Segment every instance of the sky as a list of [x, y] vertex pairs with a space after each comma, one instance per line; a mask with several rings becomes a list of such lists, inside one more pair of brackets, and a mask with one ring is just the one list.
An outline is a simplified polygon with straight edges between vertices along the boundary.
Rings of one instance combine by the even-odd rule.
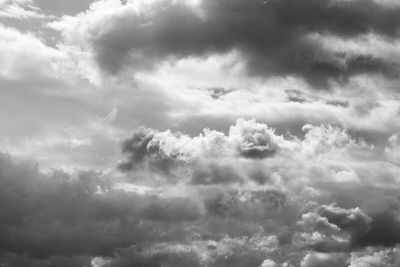
[[335, 267], [400, 267], [400, 2], [395, 0], [0, 0], [0, 266], [11, 267]]

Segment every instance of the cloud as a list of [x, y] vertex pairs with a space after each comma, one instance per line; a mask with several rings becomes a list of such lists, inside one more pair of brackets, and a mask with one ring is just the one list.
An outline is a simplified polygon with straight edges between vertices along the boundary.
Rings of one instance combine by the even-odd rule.
[[392, 248], [394, 249], [389, 249], [374, 251], [372, 248], [365, 252], [358, 252], [352, 253], [350, 260], [349, 267], [371, 266], [394, 266], [398, 265], [399, 261], [399, 255], [398, 248]]
[[266, 259], [266, 261], [265, 259], [261, 265], [261, 267], [274, 267], [278, 265], [272, 260]]
[[314, 211], [315, 212], [304, 213], [298, 224], [303, 232], [297, 232], [293, 238], [294, 242], [299, 246], [309, 248], [315, 251], [327, 253], [332, 252], [345, 252], [353, 250], [351, 248], [353, 239], [365, 234], [370, 230], [374, 220], [361, 210], [359, 208], [351, 209], [346, 209], [338, 207], [334, 205], [323, 205]]
[[[36, 82], [40, 82], [40, 78], [47, 78], [49, 81], [57, 75], [57, 68], [55, 63], [60, 63], [67, 60], [62, 52], [48, 46], [33, 34], [25, 34], [20, 32], [14, 28], [4, 26], [0, 24], [0, 41], [1, 61], [1, 65], [2, 69], [0, 73], [1, 77], [11, 80]], [[19, 63], [24, 60], [25, 64], [23, 65]]]
[[3, 153], [0, 158], [0, 177], [1, 191], [0, 220], [1, 252], [6, 260], [11, 262], [16, 261], [15, 266], [19, 266], [26, 261], [40, 261], [47, 258], [49, 262], [66, 261], [74, 262], [74, 256], [78, 261], [83, 262], [94, 255], [112, 255], [117, 248], [130, 246], [141, 242], [166, 235], [171, 237], [178, 234], [176, 230], [165, 228], [166, 233], [154, 231], [158, 222], [168, 221], [193, 220], [199, 217], [201, 213], [199, 206], [194, 203], [190, 205], [185, 199], [175, 198], [163, 198], [124, 192], [114, 188], [114, 182], [94, 171], [80, 173], [74, 176], [58, 171], [48, 175], [40, 172], [34, 164], [15, 161]]
[[[207, 129], [196, 137], [177, 132], [154, 130], [142, 127], [121, 144], [130, 168], [118, 168], [101, 172], [88, 171], [71, 174], [58, 170], [44, 173], [34, 163], [22, 162], [3, 153], [0, 159], [0, 243], [3, 262], [17, 266], [69, 264], [73, 266], [82, 263], [94, 266], [130, 266], [134, 264], [157, 266], [161, 264], [207, 266], [259, 266], [264, 263], [316, 266], [324, 263], [337, 265], [350, 260], [350, 253], [363, 250], [368, 256], [367, 247], [392, 246], [397, 244], [397, 218], [400, 205], [395, 197], [398, 191], [379, 190], [380, 187], [391, 188], [398, 182], [391, 179], [386, 186], [377, 180], [373, 170], [380, 163], [370, 151], [370, 146], [340, 128], [306, 125], [304, 139], [279, 135], [265, 124], [250, 120], [240, 120], [225, 133]], [[248, 157], [241, 147], [256, 149], [262, 156]], [[274, 153], [264, 156], [264, 147], [275, 148]], [[358, 179], [342, 178], [346, 175], [357, 175]], [[393, 166], [387, 169], [399, 173]]]
[[102, 267], [127, 266], [131, 266], [135, 264], [142, 266], [157, 266], [164, 264], [175, 266], [186, 266], [190, 265], [199, 266], [210, 266], [214, 267], [229, 266], [239, 267], [240, 266], [259, 266], [261, 263], [270, 264], [265, 266], [273, 266], [271, 260], [263, 260], [262, 258], [269, 252], [276, 250], [276, 243], [273, 236], [266, 238], [253, 238], [249, 239], [233, 238], [226, 237], [217, 242], [209, 240], [192, 242], [187, 244], [172, 244], [160, 243], [147, 248], [147, 253], [143, 254], [142, 248], [134, 248], [123, 251], [116, 257], [107, 261]]
[[311, 267], [324, 266], [328, 267], [339, 266], [347, 266], [344, 258], [342, 255], [334, 254], [313, 253], [312, 253], [310, 253], [305, 256], [301, 263], [301, 267]]
[[266, 76], [277, 75], [298, 75], [317, 88], [327, 87], [330, 79], [339, 80], [346, 80], [353, 75], [365, 73], [379, 73], [389, 77], [397, 77], [398, 69], [397, 65], [376, 57], [369, 53], [339, 55], [321, 46], [310, 38], [310, 34], [326, 32], [341, 37], [356, 37], [361, 34], [375, 33], [383, 36], [396, 37], [399, 27], [399, 7], [387, 8], [384, 4], [374, 1], [348, 1], [326, 0], [318, 2], [277, 0], [265, 2], [256, 0], [252, 1], [198, 1], [194, 4], [190, 1], [154, 1], [149, 4], [128, 1], [124, 4], [118, 0], [94, 2], [89, 10], [74, 17], [65, 17], [60, 21], [52, 23], [52, 27], [63, 32], [67, 42], [79, 46], [83, 44], [91, 49], [98, 64], [105, 71], [112, 74], [119, 72], [126, 65], [136, 70], [150, 67], [160, 61], [169, 59], [223, 53], [233, 50], [239, 50], [250, 74]]
[[303, 266], [399, 266], [400, 199], [399, 134], [400, 130], [398, 89], [400, 6], [391, 0], [248, 0], [136, 0], [60, 1], [56, 4], [47, 0], [0, 1], [0, 114], [0, 186], [0, 265], [20, 267], [82, 266], [101, 267], [113, 266], [286, 267]]
[[357, 246], [380, 245], [390, 247], [400, 243], [400, 235], [398, 234], [400, 229], [400, 223], [397, 217], [399, 215], [385, 212], [372, 215], [373, 223], [371, 224], [371, 228], [366, 234], [356, 236], [354, 240], [354, 245]]
[[372, 220], [368, 215], [358, 208], [347, 210], [338, 207], [332, 206], [322, 206], [319, 210], [319, 214], [323, 217], [327, 218], [328, 222], [333, 224], [339, 227], [344, 230], [348, 231], [355, 234], [361, 233], [361, 234], [365, 233], [370, 229], [370, 225]]
[[255, 121], [249, 121], [239, 120], [235, 127], [231, 127], [229, 134], [234, 138], [239, 138], [239, 151], [242, 156], [252, 158], [263, 158], [274, 155], [279, 146], [271, 139], [274, 138], [274, 132], [265, 125], [255, 123]]
[[44, 15], [38, 7], [34, 4], [33, 0], [1, 0], [0, 2], [0, 6], [1, 10], [0, 13], [0, 17], [4, 18], [21, 19], [40, 19], [49, 18], [48, 16]]
[[[162, 132], [141, 128], [133, 134], [133, 136], [122, 143], [122, 152], [127, 155], [128, 159], [120, 164], [120, 169], [127, 171], [134, 169], [134, 167], [148, 161], [153, 165], [159, 165], [163, 170], [176, 161], [193, 162], [205, 156], [217, 157], [226, 156], [238, 156], [251, 159], [261, 159], [273, 156], [277, 151], [279, 147], [279, 143], [285, 142], [282, 137], [275, 135], [274, 131], [269, 129], [267, 125], [258, 123], [254, 120], [238, 120], [236, 125], [230, 127], [228, 135], [216, 131], [204, 130], [203, 134], [193, 138], [180, 133], [173, 133], [169, 130]], [[202, 171], [203, 167], [197, 167], [197, 171], [194, 179], [198, 181], [215, 176], [216, 181], [225, 176], [224, 172], [229, 171], [229, 168], [224, 171], [222, 166], [210, 164], [210, 173]], [[238, 177], [235, 173], [231, 173], [227, 175]]]

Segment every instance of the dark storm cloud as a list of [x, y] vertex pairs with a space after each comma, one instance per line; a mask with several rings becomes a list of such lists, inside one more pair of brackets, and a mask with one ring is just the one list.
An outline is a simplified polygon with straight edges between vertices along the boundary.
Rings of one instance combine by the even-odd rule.
[[126, 63], [136, 69], [150, 66], [162, 59], [192, 56], [202, 56], [212, 53], [223, 53], [235, 49], [241, 52], [246, 60], [249, 72], [256, 75], [299, 75], [316, 87], [326, 87], [329, 79], [344, 81], [351, 75], [361, 73], [376, 73], [391, 77], [397, 77], [398, 65], [370, 55], [335, 54], [308, 38], [306, 34], [321, 33], [328, 33], [346, 38], [352, 37], [371, 32], [390, 37], [397, 36], [400, 24], [400, 8], [396, 6], [389, 8], [370, 0], [354, 0], [350, 1], [328, 0], [313, 1], [303, 0], [272, 0], [268, 1], [252, 0], [228, 0], [216, 1], [204, 0], [197, 11], [181, 2], [160, 4], [148, 14], [141, 16], [131, 12], [102, 22], [107, 24], [106, 31], [100, 22], [97, 28], [102, 31], [91, 35], [90, 40], [95, 50], [98, 63], [106, 72], [115, 73]]
[[[131, 266], [137, 264], [141, 266], [157, 266], [168, 263], [172, 266], [241, 266], [259, 266], [266, 256], [267, 251], [260, 249], [260, 246], [274, 246], [274, 239], [266, 239], [262, 236], [250, 239], [240, 237], [242, 233], [254, 234], [260, 231], [260, 227], [252, 219], [262, 221], [266, 218], [284, 218], [294, 212], [281, 212], [286, 206], [285, 195], [277, 191], [253, 192], [247, 201], [239, 201], [240, 192], [236, 191], [230, 194], [231, 204], [226, 203], [227, 213], [203, 217], [202, 203], [197, 203], [195, 198], [164, 197], [160, 195], [140, 195], [131, 192], [115, 191], [112, 186], [115, 182], [95, 172], [82, 172], [76, 177], [60, 171], [48, 175], [40, 172], [37, 165], [26, 162], [19, 162], [6, 155], [0, 154], [0, 260], [7, 266], [23, 267], [30, 266], [50, 267], [67, 266], [75, 267], [85, 265], [90, 266], [92, 259], [97, 256], [113, 260], [105, 260], [101, 266]], [[197, 251], [204, 246], [213, 261], [211, 265], [207, 265], [200, 261], [202, 254]], [[202, 235], [219, 239], [224, 238], [225, 241], [203, 241], [198, 238]], [[186, 240], [192, 240], [193, 236], [199, 240], [183, 250]], [[152, 251], [154, 246], [158, 246], [166, 241], [165, 249]], [[225, 237], [226, 234], [239, 236], [238, 240]], [[223, 242], [219, 245], [209, 246], [206, 242]], [[205, 211], [210, 212], [212, 208], [208, 206]], [[144, 250], [136, 251], [141, 245]], [[228, 248], [221, 249], [222, 244]]]
[[200, 206], [184, 198], [168, 198], [157, 196], [135, 194], [112, 189], [112, 182], [98, 173], [92, 171], [80, 173], [77, 177], [58, 171], [50, 175], [44, 174], [39, 171], [37, 165], [25, 162], [19, 162], [1, 153], [0, 163], [0, 258], [12, 266], [71, 266], [79, 266], [79, 262], [87, 262], [89, 258], [97, 255], [110, 256], [118, 249], [145, 242], [150, 242], [157, 239], [170, 240], [182, 235], [182, 225], [174, 224], [179, 221], [191, 221], [197, 219], [201, 214]]
[[392, 247], [400, 243], [400, 222], [395, 214], [384, 212], [372, 216], [373, 222], [369, 231], [362, 235], [358, 235], [354, 237], [353, 243], [355, 247], [364, 246], [375, 246], [379, 245], [388, 247]]
[[367, 205], [368, 212], [371, 214], [372, 221], [370, 229], [365, 233], [354, 236], [353, 241], [353, 245], [356, 247], [381, 245], [380, 246], [392, 247], [400, 243], [400, 222], [399, 218], [400, 210], [400, 203], [399, 199], [392, 196], [385, 196], [380, 198], [374, 198], [369, 201]]

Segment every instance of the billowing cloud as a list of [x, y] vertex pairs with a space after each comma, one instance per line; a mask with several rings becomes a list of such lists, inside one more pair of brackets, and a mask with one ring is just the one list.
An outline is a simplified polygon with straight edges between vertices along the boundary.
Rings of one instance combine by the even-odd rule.
[[[252, 266], [288, 264], [305, 266], [336, 265], [356, 260], [349, 254], [373, 246], [396, 246], [398, 200], [378, 194], [378, 188], [386, 185], [362, 176], [364, 170], [356, 163], [368, 160], [371, 168], [380, 162], [376, 161], [369, 145], [338, 128], [308, 125], [304, 128], [305, 136], [302, 140], [292, 136], [280, 136], [264, 124], [251, 120], [240, 120], [225, 133], [206, 129], [201, 135], [193, 137], [177, 132], [153, 130], [142, 127], [120, 145], [128, 159], [112, 171], [104, 172], [89, 171], [70, 174], [60, 171], [43, 173], [32, 163], [18, 161], [4, 154], [0, 160], [1, 215], [1, 250], [3, 261], [16, 266], [40, 264], [45, 261], [50, 267], [64, 261], [72, 266], [82, 263], [94, 266], [129, 266], [136, 264], [155, 266], [166, 264], [177, 266]], [[345, 189], [350, 185], [355, 190], [362, 190], [364, 182], [373, 190], [357, 197]], [[253, 147], [261, 153], [251, 157], [243, 153], [243, 147]], [[264, 147], [275, 152], [261, 157]], [[392, 180], [389, 185], [398, 184]], [[374, 192], [375, 196], [367, 197]]]
[[[205, 129], [203, 134], [193, 138], [180, 133], [173, 133], [169, 131], [160, 132], [144, 128], [140, 128], [133, 136], [122, 143], [122, 152], [127, 155], [128, 160], [120, 164], [121, 170], [131, 170], [147, 161], [153, 164], [159, 164], [161, 168], [165, 168], [174, 161], [181, 161], [192, 162], [199, 158], [206, 156], [216, 157], [227, 156], [239, 156], [245, 158], [261, 159], [273, 156], [278, 151], [280, 144], [286, 142], [283, 138], [275, 134], [267, 125], [258, 123], [254, 120], [248, 121], [242, 120], [238, 120], [236, 125], [230, 127], [229, 134], [226, 135], [220, 132]], [[196, 175], [200, 179], [204, 176], [223, 175], [223, 168], [213, 165], [210, 175], [200, 170]], [[233, 172], [231, 175], [236, 176]]]

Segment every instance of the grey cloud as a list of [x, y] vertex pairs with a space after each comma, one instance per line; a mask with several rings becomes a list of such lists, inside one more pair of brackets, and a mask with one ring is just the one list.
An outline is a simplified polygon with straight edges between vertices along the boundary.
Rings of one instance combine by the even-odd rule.
[[243, 137], [238, 147], [239, 151], [241, 155], [247, 158], [260, 159], [273, 156], [277, 152], [278, 146], [271, 139], [270, 134], [263, 132], [243, 132]]
[[189, 252], [177, 253], [159, 253], [155, 255], [150, 255], [146, 256], [139, 252], [131, 251], [124, 251], [124, 252], [102, 266], [103, 267], [128, 267], [132, 266], [151, 267], [171, 266], [182, 267], [190, 266], [197, 267], [201, 266], [195, 254]]
[[235, 183], [239, 183], [243, 182], [243, 178], [240, 175], [236, 169], [229, 165], [226, 165], [214, 163], [207, 164], [196, 164], [193, 171], [191, 183], [196, 184], [201, 184], [205, 185], [210, 184], [220, 184]]
[[349, 108], [349, 101], [347, 100], [331, 99], [326, 99], [308, 94], [302, 91], [294, 89], [289, 89], [284, 91], [287, 95], [289, 102], [307, 103], [318, 102], [318, 101], [324, 103], [328, 105], [337, 106], [345, 108]]
[[274, 156], [279, 150], [279, 146], [274, 130], [270, 129], [267, 125], [258, 123], [253, 120], [248, 121], [242, 120], [238, 120], [235, 126], [232, 126], [230, 129], [229, 136], [234, 137], [238, 137], [238, 150], [241, 156], [248, 158], [257, 159], [261, 159]]
[[75, 256], [69, 256], [55, 255], [45, 259], [38, 259], [30, 257], [26, 255], [17, 254], [13, 253], [5, 252], [0, 254], [0, 266], [25, 267], [72, 267], [85, 266], [90, 266], [91, 261], [91, 257], [89, 255]]
[[[259, 266], [267, 258], [279, 263], [289, 261], [297, 267], [308, 252], [348, 252], [363, 250], [368, 246], [394, 246], [397, 242], [399, 200], [395, 197], [398, 191], [378, 190], [372, 180], [366, 179], [369, 189], [358, 195], [353, 193], [365, 188], [357, 181], [322, 183], [324, 179], [334, 178], [340, 165], [331, 166], [323, 160], [332, 154], [345, 155], [352, 160], [360, 160], [358, 156], [352, 156], [355, 150], [364, 149], [364, 144], [357, 142], [344, 131], [330, 127], [307, 126], [304, 140], [279, 136], [266, 125], [254, 121], [239, 120], [226, 134], [209, 130], [193, 137], [179, 133], [141, 128], [122, 144], [131, 167], [128, 171], [112, 170], [110, 174], [88, 171], [73, 175], [60, 171], [44, 174], [36, 164], [20, 163], [6, 155], [0, 156], [0, 253], [0, 257], [8, 262], [30, 262], [25, 265], [56, 264], [74, 265], [98, 257], [104, 258], [103, 266], [127, 266], [136, 264], [159, 266], [163, 263], [175, 266], [190, 264], [197, 266]], [[270, 156], [261, 157], [249, 157], [242, 154], [239, 146], [256, 147], [260, 146], [277, 147], [277, 152]], [[217, 247], [225, 239], [230, 249], [214, 253], [212, 248], [204, 249], [213, 261], [206, 264], [198, 251], [209, 241]], [[260, 247], [270, 242], [264, 238], [274, 234], [273, 242], [283, 253], [277, 253], [276, 249]], [[306, 218], [308, 213], [315, 217], [307, 221], [308, 230], [298, 225], [299, 218]], [[165, 159], [172, 160], [167, 173], [160, 165]], [[325, 204], [340, 196], [340, 206]], [[148, 252], [164, 243], [167, 249]], [[137, 183], [131, 184], [137, 175], [144, 178]], [[176, 181], [169, 181], [171, 172], [177, 177]], [[127, 183], [125, 191], [115, 187]], [[303, 192], [305, 187], [309, 188], [309, 196]], [[346, 165], [351, 171], [353, 165]]]
[[358, 208], [354, 209], [344, 209], [339, 207], [333, 206], [327, 206], [325, 205], [320, 208], [318, 212], [322, 216], [328, 219], [329, 222], [334, 224], [344, 230], [348, 231], [353, 234], [366, 233], [370, 229], [372, 220], [368, 215]]
[[[174, 197], [121, 191], [112, 188], [118, 181], [94, 171], [81, 172], [77, 177], [60, 171], [49, 174], [41, 173], [36, 164], [16, 160], [4, 154], [0, 156], [0, 260], [7, 266], [69, 266], [89, 265], [95, 255], [107, 258], [118, 255], [103, 266], [131, 266], [136, 263], [145, 266], [157, 266], [168, 263], [174, 266], [186, 265], [206, 266], [198, 262], [198, 256], [188, 253], [161, 252], [150, 256], [145, 253], [132, 252], [128, 247], [148, 246], [162, 242], [183, 244], [184, 240], [207, 238], [218, 240], [226, 235], [242, 237], [246, 233], [251, 236], [260, 232], [260, 225], [267, 217], [270, 229], [279, 229], [278, 224], [274, 224], [274, 220], [282, 220], [283, 225], [291, 221], [287, 218], [293, 215], [293, 210], [287, 209], [288, 205], [285, 195], [278, 191], [249, 192], [242, 196], [240, 192], [234, 190], [226, 195], [229, 199], [223, 209], [218, 211], [219, 199], [212, 197], [212, 188], [202, 188], [200, 196], [210, 199], [204, 202], [196, 202], [196, 198]], [[212, 256], [215, 261], [212, 266], [258, 266], [267, 257], [266, 253], [252, 245], [248, 247], [246, 238], [233, 242], [235, 254], [227, 251]], [[246, 201], [239, 201], [240, 197], [246, 197]], [[216, 195], [227, 193], [221, 190]], [[203, 204], [207, 214], [203, 214]]]
[[[59, 171], [49, 175], [43, 174], [38, 170], [37, 165], [14, 160], [6, 155], [0, 154], [0, 251], [5, 259], [11, 261], [31, 261], [33, 265], [46, 259], [50, 267], [52, 262], [64, 262], [74, 262], [73, 257], [82, 258], [79, 262], [97, 255], [110, 256], [118, 249], [141, 243], [159, 239], [172, 240], [179, 237], [184, 230], [177, 226], [168, 226], [168, 222], [195, 220], [200, 216], [200, 206], [183, 198], [160, 198], [115, 190], [112, 187], [115, 182], [93, 171], [82, 172], [76, 177]], [[11, 255], [26, 255], [19, 259]], [[20, 263], [15, 263], [15, 266], [24, 266]]]
[[122, 153], [128, 154], [129, 161], [120, 164], [119, 167], [122, 170], [130, 170], [134, 168], [136, 164], [139, 164], [143, 162], [148, 154], [148, 144], [152, 139], [154, 135], [149, 129], [142, 128], [135, 132], [131, 138], [124, 141], [122, 145]]
[[141, 127], [132, 135], [132, 137], [122, 142], [122, 153], [128, 156], [128, 160], [121, 162], [118, 166], [120, 170], [124, 171], [128, 171], [133, 170], [139, 168], [144, 168], [148, 163], [151, 167], [168, 172], [177, 157], [174, 155], [169, 155], [165, 154], [159, 142], [153, 140], [154, 136], [157, 133], [147, 128]]
[[274, 251], [276, 243], [274, 237], [254, 237], [250, 239], [225, 237], [218, 241], [207, 240], [190, 242], [185, 242], [178, 245], [174, 243], [162, 243], [151, 246], [137, 247], [121, 251], [117, 256], [104, 265], [104, 267], [125, 266], [185, 266], [233, 267], [239, 267], [244, 266], [255, 267], [260, 266], [268, 254]]
[[[34, 155], [39, 162], [53, 158], [65, 168], [72, 166], [99, 166], [104, 171], [52, 170], [41, 171], [39, 164], [23, 161], [0, 153], [0, 266], [21, 267], [111, 267], [115, 266], [182, 267], [272, 267], [353, 266], [381, 263], [386, 266], [394, 265], [400, 242], [400, 212], [398, 150], [398, 121], [392, 120], [398, 112], [398, 97], [380, 87], [374, 88], [372, 79], [398, 79], [398, 63], [390, 56], [397, 42], [400, 14], [400, 6], [388, 7], [371, 0], [204, 0], [200, 1], [178, 0], [100, 0], [83, 13], [61, 18], [60, 29], [70, 27], [71, 32], [63, 32], [64, 42], [50, 48], [36, 37], [10, 28], [1, 28], [1, 56], [4, 67], [0, 72], [0, 87], [4, 87], [0, 100], [1, 144], [17, 155]], [[47, 13], [71, 14], [89, 4], [86, 0], [81, 2], [60, 0], [58, 5], [47, 0], [35, 0]], [[119, 145], [123, 155], [113, 156], [116, 140], [142, 124], [151, 128], [140, 127]], [[310, 84], [316, 88], [327, 87], [332, 78], [336, 89], [329, 92], [309, 90]], [[95, 57], [102, 70], [119, 77], [111, 77], [98, 72], [91, 56]], [[143, 73], [123, 73], [126, 68], [135, 71]], [[73, 73], [64, 75], [64, 65]], [[268, 125], [254, 119], [272, 121]], [[218, 81], [226, 72], [227, 80]], [[33, 22], [28, 31], [38, 27]]]
[[142, 210], [141, 214], [143, 218], [160, 221], [182, 221], [186, 220], [191, 221], [198, 219], [202, 215], [200, 207], [195, 203], [190, 200], [186, 199], [176, 198], [172, 198], [167, 200], [154, 197], [149, 201], [150, 203]]
[[[313, 1], [299, 0], [295, 1], [283, 0], [261, 1], [257, 0], [213, 1], [205, 0], [200, 4], [201, 16], [182, 2], [161, 4], [162, 8], [157, 6], [150, 15], [137, 16], [133, 11], [105, 20], [95, 27], [99, 34], [91, 34], [90, 41], [96, 53], [96, 59], [102, 69], [110, 73], [117, 73], [125, 64], [137, 69], [150, 67], [160, 60], [168, 58], [178, 58], [192, 56], [203, 56], [213, 53], [223, 53], [235, 49], [242, 53], [246, 61], [249, 73], [262, 76], [279, 75], [299, 75], [316, 88], [327, 88], [329, 79], [345, 81], [352, 75], [362, 73], [379, 73], [392, 78], [398, 76], [398, 65], [369, 55], [351, 55], [334, 54], [307, 38], [307, 34], [328, 32], [338, 36], [351, 37], [371, 32], [385, 36], [397, 36], [400, 23], [400, 9], [396, 7], [388, 8], [372, 0], [340, 1], [333, 0]], [[107, 30], [100, 24], [107, 23]]]
[[255, 168], [251, 173], [250, 171], [249, 178], [252, 180], [262, 185], [267, 183], [271, 181], [271, 177], [270, 176], [266, 171], [259, 169]]
[[322, 266], [327, 267], [334, 267], [338, 266], [343, 267], [347, 266], [346, 257], [345, 259], [344, 255], [338, 254], [334, 254], [314, 253], [310, 253], [306, 255], [301, 263], [301, 267], [318, 267]]
[[229, 218], [227, 217], [246, 219], [261, 223], [267, 223], [264, 221], [268, 219], [283, 220], [287, 224], [295, 218], [294, 212], [295, 212], [297, 208], [295, 204], [287, 200], [287, 196], [283, 193], [275, 190], [258, 191], [243, 193], [235, 190], [231, 191], [215, 190], [208, 191], [204, 197], [204, 206], [206, 210], [210, 215], [225, 218]]
[[333, 205], [323, 205], [313, 212], [303, 214], [301, 220], [298, 224], [303, 232], [299, 232], [294, 235], [294, 242], [301, 246], [307, 247], [317, 252], [331, 253], [334, 252], [346, 252], [354, 250], [354, 241], [360, 237], [369, 234], [367, 233], [373, 229], [374, 220], [359, 208], [351, 209], [346, 209]]
[[220, 132], [204, 130], [203, 134], [193, 137], [177, 132], [172, 132], [168, 130], [162, 132], [141, 127], [129, 138], [123, 141], [121, 145], [122, 151], [126, 158], [117, 167], [124, 172], [133, 171], [140, 169], [145, 169], [160, 170], [170, 174], [170, 171], [179, 170], [178, 166], [187, 169], [188, 173], [191, 173], [191, 182], [194, 184], [216, 184], [239, 183], [250, 177], [252, 180], [263, 179], [260, 175], [255, 173], [256, 170], [243, 172], [238, 168], [232, 166], [231, 162], [225, 162], [215, 159], [227, 156], [234, 158], [238, 156], [246, 159], [261, 160], [275, 156], [279, 151], [280, 142], [282, 142], [282, 137], [276, 135], [274, 131], [264, 124], [258, 123], [254, 120], [238, 120], [235, 125], [230, 126], [228, 135]]
[[298, 90], [292, 89], [287, 89], [289, 90], [285, 90], [285, 92], [287, 95], [289, 101], [292, 102], [296, 102], [303, 103], [307, 101], [308, 101], [307, 96], [304, 95], [304, 93]]
[[400, 256], [399, 251], [397, 246], [396, 248], [386, 249], [371, 249], [367, 252], [362, 251], [353, 253], [349, 261], [349, 267], [372, 266], [387, 266], [394, 267], [399, 265], [400, 261]]
[[228, 89], [221, 87], [214, 87], [212, 88], [207, 88], [208, 91], [210, 91], [210, 94], [213, 99], [218, 99], [236, 90], [237, 89]]
[[[398, 220], [399, 208], [399, 200], [391, 196], [392, 194], [396, 195], [398, 192], [386, 192], [387, 196], [381, 196], [377, 197], [378, 193], [378, 189], [369, 189], [365, 188], [365, 196], [361, 199], [357, 199], [355, 203], [364, 204], [364, 211], [360, 209], [345, 209], [335, 206], [331, 206], [324, 205], [318, 209], [318, 214], [327, 220], [316, 220], [314, 224], [310, 224], [310, 219], [307, 225], [313, 225], [313, 229], [329, 235], [333, 234], [330, 226], [325, 224], [328, 222], [349, 233], [351, 237], [348, 244], [343, 245], [332, 243], [330, 245], [324, 241], [319, 243], [312, 244], [313, 249], [317, 251], [331, 251], [332, 245], [337, 246], [333, 251], [346, 251], [371, 246], [378, 246], [393, 247], [400, 243], [400, 221]], [[346, 202], [350, 203], [355, 200], [343, 199], [343, 204]]]
[[398, 206], [396, 209], [388, 210], [383, 209], [380, 211], [376, 211], [371, 215], [372, 219], [371, 228], [365, 233], [354, 236], [353, 240], [353, 244], [355, 247], [366, 246], [374, 246], [379, 245], [387, 247], [392, 247], [400, 243], [400, 222], [398, 218]]

